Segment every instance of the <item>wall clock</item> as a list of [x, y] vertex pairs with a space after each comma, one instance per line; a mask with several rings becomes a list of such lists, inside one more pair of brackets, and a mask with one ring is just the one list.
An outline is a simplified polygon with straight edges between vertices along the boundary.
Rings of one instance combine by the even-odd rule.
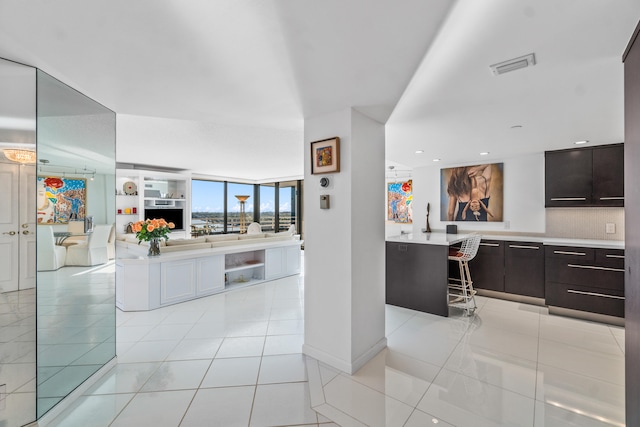
[[131, 181], [128, 181], [123, 184], [123, 190], [125, 194], [130, 195], [135, 195], [137, 191], [137, 187], [135, 183]]

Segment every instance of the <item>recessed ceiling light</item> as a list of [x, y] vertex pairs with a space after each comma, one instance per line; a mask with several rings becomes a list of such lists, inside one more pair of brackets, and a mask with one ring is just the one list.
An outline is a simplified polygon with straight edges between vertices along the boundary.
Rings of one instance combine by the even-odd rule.
[[581, 140], [583, 141], [577, 141], [573, 144], [577, 145], [581, 145], [586, 144], [590, 141], [586, 140]]
[[481, 156], [485, 156], [489, 154], [489, 152], [481, 152], [479, 153]]
[[442, 159], [436, 158], [435, 158], [434, 157], [433, 162], [438, 162]]
[[415, 154], [420, 154], [424, 153], [424, 150], [417, 150], [416, 149]]

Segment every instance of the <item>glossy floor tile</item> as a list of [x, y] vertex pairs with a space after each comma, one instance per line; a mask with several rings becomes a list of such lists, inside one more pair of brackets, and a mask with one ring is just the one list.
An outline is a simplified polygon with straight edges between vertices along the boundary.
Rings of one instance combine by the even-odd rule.
[[[121, 426], [142, 425], [175, 426], [303, 426], [346, 427], [389, 426], [420, 427], [436, 425], [450, 427], [520, 426], [535, 427], [568, 426], [624, 426], [624, 328], [549, 315], [546, 308], [513, 302], [477, 297], [478, 311], [471, 318], [453, 310], [448, 319], [393, 306], [386, 306], [386, 333], [389, 346], [353, 375], [348, 375], [302, 354], [304, 326], [303, 306], [304, 276], [300, 275], [148, 312], [117, 313], [118, 364], [54, 421], [56, 426]], [[55, 376], [56, 370], [41, 375]]]
[[509, 426], [624, 426], [624, 355], [621, 345], [624, 341], [624, 328], [550, 315], [547, 308], [477, 296], [478, 308], [474, 316], [468, 317], [453, 309], [447, 319], [392, 306], [386, 306], [386, 326], [388, 347], [351, 376], [312, 359], [306, 361], [313, 408], [321, 414], [331, 417], [344, 427], [351, 426], [395, 425], [407, 427], [438, 425], [462, 427]]

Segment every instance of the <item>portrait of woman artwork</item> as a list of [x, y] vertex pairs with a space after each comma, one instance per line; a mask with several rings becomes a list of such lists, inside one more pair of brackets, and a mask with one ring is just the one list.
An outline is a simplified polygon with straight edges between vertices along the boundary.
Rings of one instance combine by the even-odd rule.
[[503, 163], [495, 163], [441, 169], [441, 221], [449, 221], [498, 222], [503, 222]]

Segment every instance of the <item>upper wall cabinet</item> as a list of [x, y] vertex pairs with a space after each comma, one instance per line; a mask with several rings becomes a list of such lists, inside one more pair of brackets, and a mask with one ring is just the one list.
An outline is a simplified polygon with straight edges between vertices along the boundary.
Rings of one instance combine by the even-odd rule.
[[545, 152], [545, 207], [624, 207], [624, 143], [602, 146]]

